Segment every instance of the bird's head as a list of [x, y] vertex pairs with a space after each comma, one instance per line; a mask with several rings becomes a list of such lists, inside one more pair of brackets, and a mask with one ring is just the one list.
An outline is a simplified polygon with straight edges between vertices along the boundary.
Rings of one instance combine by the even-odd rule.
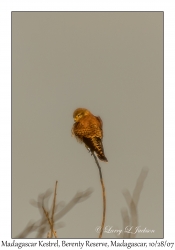
[[84, 108], [79, 108], [75, 110], [73, 114], [74, 121], [77, 122], [83, 117], [90, 114], [90, 111]]

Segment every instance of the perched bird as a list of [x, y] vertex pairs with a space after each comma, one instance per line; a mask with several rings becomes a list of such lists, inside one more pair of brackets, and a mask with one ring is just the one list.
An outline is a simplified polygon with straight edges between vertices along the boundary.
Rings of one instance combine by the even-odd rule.
[[100, 160], [107, 162], [109, 162], [108, 161], [104, 153], [103, 144], [102, 145], [103, 134], [103, 130], [102, 128], [103, 124], [101, 118], [93, 115], [90, 111], [84, 108], [79, 108], [74, 111], [73, 116], [75, 122], [73, 125], [72, 130], [72, 134], [76, 137], [78, 141], [85, 144], [86, 148], [90, 150], [91, 152], [95, 152]]

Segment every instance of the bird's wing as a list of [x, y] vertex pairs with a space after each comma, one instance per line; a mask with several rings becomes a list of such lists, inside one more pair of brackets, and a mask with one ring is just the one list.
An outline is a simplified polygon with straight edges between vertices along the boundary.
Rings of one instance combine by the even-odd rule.
[[100, 124], [101, 130], [103, 127], [103, 122], [101, 118], [99, 117], [101, 116], [98, 116], [96, 117]]
[[97, 137], [102, 138], [102, 130], [100, 126], [99, 127], [99, 122], [97, 122], [94, 120], [89, 120], [89, 122], [83, 123], [77, 122], [79, 123], [75, 123], [72, 130], [74, 135], [80, 137], [78, 138], [87, 137], [85, 138]]
[[101, 135], [100, 137], [102, 140], [103, 136], [103, 122], [101, 118], [99, 117], [101, 116], [97, 116], [96, 118], [98, 121], [98, 129]]

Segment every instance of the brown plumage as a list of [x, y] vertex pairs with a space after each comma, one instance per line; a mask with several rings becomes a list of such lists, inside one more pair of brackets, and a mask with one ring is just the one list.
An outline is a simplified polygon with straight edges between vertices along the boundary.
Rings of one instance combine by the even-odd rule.
[[103, 124], [101, 118], [99, 117], [94, 116], [89, 110], [83, 108], [79, 108], [74, 111], [73, 116], [75, 122], [72, 128], [72, 134], [76, 136], [77, 140], [82, 143], [83, 142], [88, 149], [92, 152], [96, 152], [97, 155], [99, 159], [103, 161], [108, 162], [108, 161], [104, 153], [103, 144], [102, 145], [103, 133]]

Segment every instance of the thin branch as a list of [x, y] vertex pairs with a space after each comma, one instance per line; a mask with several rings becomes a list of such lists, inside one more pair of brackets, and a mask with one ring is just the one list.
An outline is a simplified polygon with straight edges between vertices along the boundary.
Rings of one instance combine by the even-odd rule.
[[54, 227], [54, 216], [56, 201], [56, 193], [58, 181], [56, 181], [55, 185], [55, 189], [53, 203], [52, 211], [51, 220], [51, 239], [53, 237]]
[[130, 238], [130, 233], [128, 232], [126, 232], [126, 227], [130, 225], [130, 218], [128, 212], [129, 211], [125, 208], [124, 207], [121, 211], [122, 218], [123, 222], [123, 230], [121, 235], [122, 237], [120, 238]]
[[49, 215], [47, 211], [45, 209], [43, 205], [42, 207], [44, 212], [50, 226], [51, 231], [51, 233], [52, 231], [56, 239], [57, 237], [56, 238], [57, 235], [55, 233], [55, 232], [54, 228], [53, 231], [52, 230], [52, 223], [49, 217]]
[[98, 161], [96, 156], [95, 156], [94, 152], [91, 152], [94, 158], [96, 163], [99, 170], [100, 180], [102, 189], [103, 203], [103, 216], [102, 221], [101, 228], [99, 236], [99, 238], [101, 238], [103, 233], [105, 221], [106, 209], [106, 201], [105, 188], [103, 180], [101, 168]]
[[123, 238], [135, 238], [136, 236], [136, 234], [130, 233], [126, 231], [125, 232], [126, 226], [127, 225], [129, 225], [135, 228], [138, 226], [138, 213], [137, 208], [141, 192], [143, 188], [144, 182], [147, 176], [149, 170], [147, 167], [143, 167], [145, 168], [142, 168], [141, 172], [137, 180], [136, 185], [133, 192], [133, 195], [130, 194], [129, 190], [125, 189], [122, 192], [128, 206], [130, 215], [129, 217], [127, 209], [121, 210], [123, 222]]
[[53, 238], [53, 234], [54, 235], [56, 239], [57, 237], [57, 235], [55, 230], [54, 229], [54, 214], [55, 210], [56, 198], [56, 193], [57, 185], [58, 181], [56, 181], [55, 185], [55, 189], [53, 201], [53, 205], [52, 210], [51, 219], [49, 218], [49, 214], [46, 210], [42, 204], [42, 207], [44, 212], [50, 226], [50, 231], [47, 235], [47, 237], [52, 238]]

